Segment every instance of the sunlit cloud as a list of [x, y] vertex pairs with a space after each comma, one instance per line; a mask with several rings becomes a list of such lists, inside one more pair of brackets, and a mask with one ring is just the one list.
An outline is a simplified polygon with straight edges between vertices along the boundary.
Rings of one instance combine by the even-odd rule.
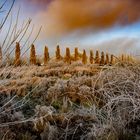
[[68, 33], [70, 33], [76, 30], [82, 30], [86, 29], [94, 31], [104, 28], [110, 28], [111, 26], [115, 26], [116, 24], [125, 25], [133, 23], [137, 21], [139, 21], [140, 17], [139, 8], [140, 10], [140, 2], [137, 0], [111, 0], [113, 1], [104, 0], [98, 1], [100, 0], [74, 0], [68, 1], [70, 0], [65, 0], [43, 1], [45, 0], [40, 1], [36, 0], [31, 2], [36, 5], [38, 1], [38, 4], [42, 5], [42, 7], [46, 6], [48, 8], [44, 9], [40, 9], [40, 13], [39, 11], [35, 18], [38, 22], [43, 24], [44, 25], [46, 29], [46, 33], [48, 33], [51, 35], [58, 35]]
[[[110, 0], [112, 1], [104, 0], [47, 0], [26, 0], [23, 2], [18, 1], [18, 4], [22, 4], [22, 14], [26, 17], [31, 17], [35, 26], [34, 32], [36, 33], [41, 25], [42, 27], [42, 31], [38, 40], [38, 42], [36, 42], [37, 46], [42, 46], [47, 45], [54, 49], [57, 44], [61, 44], [63, 47], [68, 45], [72, 47], [78, 46], [82, 48], [84, 47], [89, 48], [91, 46], [95, 46], [95, 48], [101, 48], [101, 46], [107, 49], [108, 48], [104, 46], [114, 46], [113, 50], [117, 49], [117, 46], [121, 46], [122, 42], [127, 42], [123, 46], [128, 46], [128, 44], [134, 44], [129, 46], [134, 48], [138, 46], [139, 41], [138, 40], [140, 28], [139, 29], [140, 21], [140, 15], [139, 11], [140, 7], [140, 0]], [[116, 45], [112, 45], [112, 42], [117, 42]], [[126, 47], [123, 47], [123, 50], [127, 51]], [[138, 43], [129, 43], [133, 41]], [[106, 43], [108, 45], [99, 45]]]

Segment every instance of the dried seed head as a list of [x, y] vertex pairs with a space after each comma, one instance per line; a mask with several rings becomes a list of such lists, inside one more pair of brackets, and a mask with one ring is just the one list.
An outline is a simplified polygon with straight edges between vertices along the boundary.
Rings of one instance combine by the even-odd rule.
[[15, 66], [19, 66], [21, 62], [20, 57], [20, 45], [17, 41], [16, 43], [15, 56], [14, 64]]
[[95, 59], [95, 63], [98, 64], [100, 63], [99, 52], [97, 49]]
[[105, 63], [106, 65], [109, 64], [109, 56], [107, 52], [106, 57]]
[[45, 46], [44, 51], [44, 65], [46, 65], [47, 64], [49, 60], [49, 56], [48, 47]]
[[89, 57], [90, 64], [93, 64], [94, 62], [94, 57], [93, 50], [90, 50], [90, 59]]
[[113, 65], [114, 63], [114, 57], [115, 56], [111, 55], [111, 59], [110, 64]]
[[67, 48], [66, 49], [65, 62], [69, 63], [70, 65], [71, 61], [71, 57], [70, 50], [71, 49]]
[[78, 48], [75, 48], [74, 59], [76, 62], [78, 59], [79, 55]]
[[123, 62], [125, 58], [124, 59], [124, 54], [122, 54], [121, 59]]
[[87, 64], [87, 57], [86, 52], [87, 51], [83, 50], [82, 61], [83, 64]]
[[104, 52], [101, 52], [101, 57], [100, 64], [103, 65], [105, 64], [105, 59]]
[[62, 59], [61, 58], [60, 48], [59, 45], [57, 45], [56, 52], [56, 59], [58, 60]]
[[30, 53], [30, 64], [32, 65], [36, 65], [36, 56], [35, 47], [32, 43]]

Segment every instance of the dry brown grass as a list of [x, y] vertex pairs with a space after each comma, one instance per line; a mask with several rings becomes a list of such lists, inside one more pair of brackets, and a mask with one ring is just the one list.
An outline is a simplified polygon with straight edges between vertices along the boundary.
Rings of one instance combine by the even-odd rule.
[[[25, 137], [31, 137], [39, 135], [39, 137], [46, 139], [46, 138], [53, 139], [54, 137], [60, 139], [81, 139], [79, 138], [88, 139], [121, 139], [136, 138], [139, 134], [135, 132], [135, 128], [138, 131], [139, 124], [135, 123], [139, 121], [140, 113], [140, 88], [139, 84], [140, 74], [140, 63], [119, 63], [113, 66], [109, 66], [97, 67], [97, 65], [85, 65], [77, 63], [70, 66], [66, 64], [63, 61], [59, 63], [49, 63], [45, 66], [40, 67], [34, 66], [26, 66], [13, 68], [12, 66], [10, 67], [0, 75], [1, 79], [1, 85], [0, 87], [1, 91], [0, 96], [1, 100], [0, 115], [1, 120], [0, 125], [1, 137], [9, 137], [11, 134], [15, 138], [19, 137], [14, 130], [19, 127], [19, 135]], [[26, 124], [26, 132], [24, 129], [23, 124]], [[11, 74], [7, 76], [6, 72]], [[36, 132], [33, 134], [30, 130]]]

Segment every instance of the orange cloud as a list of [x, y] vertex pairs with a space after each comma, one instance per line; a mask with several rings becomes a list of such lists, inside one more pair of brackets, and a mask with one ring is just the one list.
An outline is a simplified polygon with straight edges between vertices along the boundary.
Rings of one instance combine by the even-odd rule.
[[[40, 8], [40, 13], [35, 17], [38, 22], [39, 23], [43, 25], [46, 31], [46, 33], [59, 35], [59, 34], [63, 33], [68, 33], [76, 30], [91, 29], [98, 29], [107, 28], [116, 24], [124, 25], [129, 24], [130, 24], [139, 20], [140, 18], [140, 11], [139, 13], [140, 5], [140, 1], [138, 0], [55, 0], [51, 1], [51, 2], [47, 8], [45, 9], [47, 10], [41, 10]], [[46, 4], [49, 1], [45, 0], [35, 0], [34, 3], [37, 2], [42, 2], [42, 5]]]

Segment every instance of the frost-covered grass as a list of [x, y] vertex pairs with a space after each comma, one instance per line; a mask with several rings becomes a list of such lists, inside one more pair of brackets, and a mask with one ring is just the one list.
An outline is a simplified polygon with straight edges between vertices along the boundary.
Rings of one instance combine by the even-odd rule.
[[8, 139], [12, 137], [12, 139], [44, 139], [42, 140], [51, 139], [89, 139], [109, 140], [128, 139], [140, 139], [140, 127], [139, 123], [140, 111], [140, 63], [119, 63], [113, 66], [104, 66], [100, 67], [96, 65], [83, 65], [79, 62], [71, 65], [64, 64], [63, 62], [58, 62], [56, 63], [50, 63], [46, 66], [29, 66], [1, 68], [0, 73], [0, 139]]

